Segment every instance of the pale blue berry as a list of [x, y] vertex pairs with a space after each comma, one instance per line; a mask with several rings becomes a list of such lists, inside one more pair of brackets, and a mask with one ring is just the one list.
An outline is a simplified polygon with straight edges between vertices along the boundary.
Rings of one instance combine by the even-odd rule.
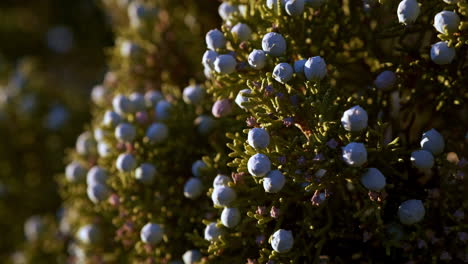
[[399, 206], [398, 211], [398, 216], [400, 220], [400, 222], [406, 225], [411, 225], [420, 222], [424, 217], [425, 213], [425, 209], [423, 204], [421, 200], [416, 200], [412, 199], [414, 200], [408, 200], [404, 202]]
[[228, 115], [232, 112], [232, 102], [228, 99], [220, 99], [222, 100], [218, 100], [213, 104], [212, 109], [212, 113], [214, 117], [219, 118], [224, 117]]
[[219, 241], [219, 238], [222, 234], [222, 230], [219, 229], [216, 225], [216, 223], [209, 223], [211, 224], [207, 225], [204, 231], [204, 239], [211, 242], [212, 241]]
[[218, 57], [218, 53], [212, 50], [206, 50], [202, 58], [202, 64], [203, 64], [205, 68], [210, 68], [208, 69], [214, 70], [214, 63], [217, 57]]
[[146, 136], [150, 141], [152, 143], [156, 143], [156, 144], [164, 142], [167, 138], [169, 134], [169, 130], [165, 124], [157, 122], [155, 122], [148, 127], [146, 132]]
[[325, 60], [319, 56], [314, 56], [316, 57], [309, 58], [306, 62], [304, 66], [304, 73], [306, 77], [309, 81], [317, 81], [323, 79], [327, 74], [327, 70]]
[[423, 169], [429, 169], [433, 167], [434, 165], [434, 158], [431, 152], [430, 152], [426, 150], [418, 150], [411, 153], [411, 161], [416, 168]]
[[418, 17], [420, 12], [420, 8], [418, 2], [415, 0], [404, 0], [399, 3], [397, 11], [398, 18], [400, 23], [406, 24], [410, 24], [414, 23], [417, 18]]
[[198, 262], [202, 259], [202, 255], [199, 250], [189, 250], [185, 252], [182, 257], [184, 264], [194, 264]]
[[308, 61], [305, 59], [300, 59], [302, 60], [298, 60], [294, 62], [294, 72], [297, 73], [304, 73], [304, 69], [305, 63]]
[[60, 105], [54, 105], [49, 112], [45, 118], [44, 123], [45, 127], [48, 129], [56, 131], [63, 127], [65, 123], [69, 118], [69, 114], [68, 110], [64, 107]]
[[208, 49], [215, 50], [224, 48], [226, 43], [226, 40], [222, 32], [217, 29], [212, 29], [214, 30], [210, 30], [206, 35], [205, 39]]
[[274, 251], [278, 252], [279, 253], [284, 253], [290, 251], [292, 248], [294, 243], [294, 239], [292, 233], [292, 231], [285, 230], [283, 229], [279, 229], [272, 235], [271, 240], [271, 245]]
[[100, 157], [108, 157], [113, 154], [112, 153], [113, 149], [112, 148], [108, 143], [104, 142], [99, 142], [97, 146], [97, 150]]
[[131, 107], [133, 112], [135, 112], [144, 111], [146, 107], [146, 104], [144, 95], [140, 93], [136, 92], [130, 94], [129, 99], [131, 103], [132, 107]]
[[105, 130], [101, 128], [96, 128], [93, 133], [95, 140], [99, 143], [104, 142], [105, 138], [110, 136], [112, 134], [106, 130]]
[[211, 116], [205, 115], [201, 115], [197, 117], [194, 122], [197, 127], [197, 130], [200, 134], [205, 135], [210, 133], [214, 127], [215, 125], [215, 121]]
[[266, 55], [264, 51], [263, 50], [259, 50], [255, 49], [249, 54], [248, 58], [248, 62], [251, 67], [258, 70], [263, 69], [266, 63]]
[[[279, 0], [266, 0], [266, 4], [269, 9], [275, 9], [276, 11], [277, 5], [277, 1]], [[287, 0], [280, 0], [282, 8], [284, 6]]]
[[88, 172], [86, 177], [86, 181], [88, 185], [92, 185], [96, 183], [105, 184], [108, 177], [108, 175], [105, 169], [99, 166], [93, 166]]
[[361, 131], [366, 128], [367, 128], [368, 124], [368, 116], [366, 111], [358, 105], [357, 105], [345, 111], [341, 119], [341, 122], [345, 130], [353, 132], [357, 132]]
[[248, 136], [248, 144], [252, 147], [256, 149], [262, 149], [267, 148], [270, 142], [270, 137], [267, 131], [263, 128], [254, 128], [249, 131]]
[[97, 225], [93, 224], [90, 224], [80, 227], [77, 233], [77, 237], [80, 242], [87, 245], [92, 245], [96, 244], [101, 240], [102, 236], [101, 230], [100, 229]]
[[153, 183], [155, 179], [156, 174], [156, 170], [155, 166], [149, 163], [142, 163], [135, 171], [135, 178], [140, 182], [146, 185], [149, 185]]
[[436, 130], [432, 129], [423, 133], [421, 142], [420, 143], [422, 149], [432, 152], [433, 155], [437, 155], [442, 153], [444, 149], [445, 145], [444, 139], [442, 135]]
[[286, 180], [283, 174], [278, 170], [273, 170], [269, 172], [268, 172], [264, 178], [263, 181], [263, 187], [266, 193], [276, 193], [278, 192], [284, 187]]
[[81, 133], [81, 135], [77, 138], [76, 145], [76, 150], [78, 154], [83, 155], [87, 155], [94, 154], [96, 151], [96, 142], [93, 137], [92, 133], [88, 131]]
[[221, 206], [225, 207], [230, 205], [236, 198], [237, 196], [235, 191], [231, 187], [225, 186], [217, 186], [219, 187], [215, 187], [212, 193], [211, 197], [214, 204], [214, 205]]
[[119, 171], [124, 172], [129, 172], [136, 168], [136, 161], [133, 155], [131, 154], [123, 153], [119, 155], [116, 161], [116, 166]]
[[24, 225], [24, 233], [28, 241], [37, 241], [44, 232], [45, 230], [45, 225], [43, 220], [40, 216], [36, 215], [32, 216], [27, 219]]
[[120, 46], [120, 55], [125, 58], [134, 58], [138, 56], [142, 51], [141, 47], [135, 43], [134, 43], [130, 41], [126, 40], [122, 42]]
[[152, 245], [158, 244], [162, 239], [164, 234], [163, 228], [158, 224], [149, 222], [151, 223], [148, 223], [141, 229], [140, 234], [141, 241], [147, 244]]
[[73, 161], [73, 162], [68, 165], [67, 165], [65, 173], [66, 179], [70, 182], [74, 183], [75, 182], [79, 182], [83, 180], [86, 176], [86, 168], [76, 161]]
[[217, 73], [224, 74], [229, 74], [233, 73], [236, 69], [236, 65], [237, 65], [236, 59], [232, 56], [223, 54], [224, 55], [219, 55], [216, 59], [214, 63], [214, 68]]
[[234, 5], [227, 2], [223, 2], [218, 8], [218, 12], [221, 18], [226, 21], [230, 19], [234, 13], [239, 11], [237, 5]]
[[133, 112], [132, 105], [131, 101], [125, 96], [120, 94], [117, 94], [113, 99], [112, 103], [114, 111], [120, 115], [124, 115]]
[[305, 3], [304, 0], [288, 0], [285, 5], [285, 9], [287, 14], [291, 16], [298, 16], [302, 15], [304, 11], [304, 7]]
[[161, 92], [155, 90], [151, 90], [145, 93], [145, 104], [147, 108], [151, 108], [156, 106], [156, 105], [159, 101], [164, 99], [164, 98]]
[[155, 107], [155, 111], [156, 119], [159, 120], [163, 121], [169, 119], [172, 107], [172, 106], [168, 101], [164, 100], [160, 100], [156, 105]]
[[251, 28], [247, 25], [243, 23], [237, 23], [231, 30], [231, 32], [234, 37], [235, 38], [241, 42], [243, 41], [247, 41], [251, 39], [252, 32]]
[[214, 188], [224, 186], [228, 186], [228, 183], [233, 181], [231, 179], [231, 178], [225, 175], [219, 174], [218, 174], [213, 181], [213, 186]]
[[277, 57], [284, 55], [286, 51], [287, 45], [285, 40], [283, 36], [282, 35], [275, 32], [270, 32], [266, 34], [265, 34], [262, 40], [262, 49], [268, 54], [272, 56]]
[[369, 168], [361, 177], [361, 182], [366, 189], [373, 191], [379, 191], [383, 189], [385, 187], [386, 183], [386, 179], [384, 175], [376, 168]]
[[205, 90], [204, 89], [201, 85], [191, 85], [184, 88], [183, 93], [183, 99], [185, 103], [189, 104], [193, 104], [195, 105], [200, 104], [205, 94]]
[[116, 127], [115, 132], [115, 137], [120, 141], [127, 142], [131, 142], [135, 139], [136, 135], [136, 130], [134, 126], [128, 123], [121, 123]]
[[122, 120], [121, 116], [115, 112], [110, 110], [109, 110], [105, 112], [102, 124], [105, 126], [110, 127], [114, 127], [118, 125]]
[[185, 183], [184, 188], [184, 196], [190, 199], [195, 199], [199, 197], [202, 194], [203, 190], [203, 186], [202, 182], [199, 178], [193, 177], [192, 177]]
[[442, 11], [438, 13], [437, 13], [434, 18], [434, 26], [437, 31], [443, 34], [452, 34], [458, 31], [458, 28], [460, 23], [460, 19], [457, 13], [450, 11]]
[[201, 170], [202, 170], [208, 167], [207, 166], [206, 163], [201, 160], [196, 160], [192, 165], [191, 170], [193, 175], [197, 177], [200, 177], [201, 175]]
[[245, 109], [249, 109], [252, 107], [248, 107], [243, 104], [244, 103], [249, 102], [249, 98], [243, 95], [246, 94], [251, 94], [251, 90], [249, 89], [244, 89], [240, 91], [239, 92], [235, 98], [235, 102], [240, 108]]
[[358, 167], [364, 165], [367, 161], [367, 151], [364, 144], [360, 143], [352, 142], [342, 148], [342, 157], [345, 163], [353, 167]]
[[247, 166], [248, 168], [249, 173], [253, 176], [257, 177], [261, 177], [267, 174], [271, 169], [271, 163], [269, 159], [266, 155], [258, 153], [249, 158]]
[[430, 53], [431, 58], [433, 62], [440, 65], [444, 65], [449, 64], [452, 62], [456, 55], [454, 47], [449, 47], [447, 43], [443, 41], [436, 43], [432, 45]]
[[224, 226], [228, 228], [233, 228], [239, 224], [241, 216], [238, 208], [233, 208], [225, 207], [222, 212], [221, 217], [221, 221]]
[[286, 63], [278, 63], [280, 64], [276, 65], [273, 71], [273, 78], [277, 81], [284, 84], [291, 80], [293, 76], [293, 69], [290, 64]]
[[96, 204], [105, 200], [109, 197], [110, 193], [110, 189], [104, 184], [97, 182], [93, 182], [87, 186], [87, 193], [88, 197], [92, 202]]
[[384, 90], [390, 90], [395, 85], [396, 81], [396, 76], [394, 72], [387, 70], [379, 74], [375, 80], [374, 83], [377, 88], [377, 89]]

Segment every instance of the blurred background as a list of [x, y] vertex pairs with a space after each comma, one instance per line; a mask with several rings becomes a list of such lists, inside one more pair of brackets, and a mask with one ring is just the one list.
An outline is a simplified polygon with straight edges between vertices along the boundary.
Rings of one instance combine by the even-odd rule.
[[[90, 0], [1, 0], [0, 6], [0, 135], [2, 142], [0, 149], [0, 262], [2, 263], [16, 251], [23, 247], [24, 240], [34, 239], [34, 234], [26, 231], [35, 225], [44, 225], [49, 219], [53, 220], [59, 212], [60, 202], [56, 187], [55, 175], [63, 170], [64, 150], [74, 146], [76, 137], [89, 119], [89, 93], [94, 85], [101, 82], [106, 69], [105, 49], [113, 45], [113, 38], [109, 19], [100, 8], [98, 1]], [[50, 251], [65, 250], [59, 246], [48, 246]], [[47, 254], [47, 250], [40, 253]]]

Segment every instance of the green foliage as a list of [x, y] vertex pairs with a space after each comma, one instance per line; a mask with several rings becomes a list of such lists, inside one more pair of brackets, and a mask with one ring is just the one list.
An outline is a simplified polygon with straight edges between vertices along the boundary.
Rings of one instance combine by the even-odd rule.
[[[397, 13], [399, 4], [387, 1], [307, 1], [303, 11], [291, 17], [291, 6], [302, 2], [291, 0], [283, 7], [282, 1], [244, 0], [223, 2], [220, 13], [224, 20], [219, 32], [207, 34], [208, 46], [217, 54], [214, 61], [203, 60], [206, 78], [204, 99], [189, 98], [181, 88], [200, 79], [198, 67], [202, 56], [202, 28], [213, 20], [212, 2], [187, 1], [182, 5], [162, 0], [125, 3], [109, 0], [103, 3], [113, 20], [117, 43], [109, 52], [110, 70], [102, 84], [93, 91], [93, 118], [86, 130], [77, 140], [77, 148], [68, 155], [70, 162], [77, 162], [88, 171], [97, 165], [107, 173], [107, 180], [98, 183], [58, 176], [65, 209], [64, 223], [70, 227], [64, 233], [70, 238], [71, 258], [74, 262], [97, 263], [178, 263], [187, 250], [199, 250], [204, 256], [184, 263], [429, 263], [466, 261], [467, 226], [463, 217], [468, 205], [465, 196], [467, 186], [466, 169], [467, 85], [466, 0], [449, 5], [439, 0], [422, 2], [414, 23], [400, 23]], [[444, 9], [456, 11], [461, 21], [454, 33], [437, 34], [432, 24], [435, 14]], [[285, 38], [286, 51], [275, 57], [263, 44], [264, 36], [274, 31]], [[155, 181], [140, 181], [138, 167], [143, 163], [152, 164], [156, 169]], [[170, 133], [159, 142], [151, 142], [150, 125], [155, 122], [166, 127]], [[255, 70], [248, 57], [254, 49], [266, 51], [265, 66]], [[203, 183], [194, 200], [183, 196], [188, 184], [195, 179]], [[269, 139], [264, 147], [255, 147], [253, 128], [263, 128]], [[148, 236], [142, 229], [149, 222], [163, 229], [162, 238]], [[240, 213], [240, 220], [229, 226], [223, 212], [232, 207]], [[209, 116], [210, 109], [216, 118], [211, 129], [201, 129], [200, 116]], [[155, 91], [163, 92], [157, 103], [134, 99]], [[276, 71], [279, 63], [294, 65], [294, 73]], [[105, 121], [109, 111], [114, 111], [119, 121], [114, 124]], [[440, 52], [430, 50], [439, 39], [446, 42]], [[192, 164], [201, 158], [206, 167], [194, 170]], [[135, 164], [122, 163], [124, 153], [135, 159]], [[235, 56], [235, 71], [228, 65], [232, 59], [217, 55]], [[130, 125], [126, 131], [118, 127], [124, 122]], [[280, 185], [273, 192], [267, 182]], [[445, 52], [456, 49], [453, 59]], [[270, 46], [277, 48], [284, 45], [279, 41]], [[272, 176], [284, 177], [284, 185]], [[303, 68], [295, 62], [308, 60]], [[244, 23], [241, 33], [237, 23]], [[169, 107], [166, 113], [161, 102]], [[251, 93], [239, 93], [247, 88]]]

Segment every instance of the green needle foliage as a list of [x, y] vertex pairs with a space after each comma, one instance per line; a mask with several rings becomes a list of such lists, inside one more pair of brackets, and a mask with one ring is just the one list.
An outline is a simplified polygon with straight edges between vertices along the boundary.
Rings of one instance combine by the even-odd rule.
[[[400, 3], [385, 1], [255, 0], [223, 1], [218, 11], [224, 22], [219, 28], [208, 32], [205, 39], [208, 49], [202, 56], [204, 25], [210, 24], [216, 11], [206, 9], [216, 7], [213, 2], [187, 1], [181, 4], [170, 1], [109, 1], [103, 2], [114, 22], [116, 45], [110, 52], [110, 70], [102, 84], [93, 90], [93, 120], [77, 141], [76, 150], [70, 152], [66, 174], [59, 177], [65, 211], [62, 223], [70, 243], [70, 259], [78, 263], [239, 263], [462, 263], [467, 261], [468, 228], [464, 214], [468, 206], [466, 199], [467, 177], [467, 75], [467, 1], [431, 0], [419, 4], [414, 0], [406, 0]], [[203, 87], [196, 84], [201, 59], [207, 81]], [[435, 15], [444, 10], [453, 12], [440, 19]]]
[[[70, 151], [66, 174], [58, 176], [65, 209], [63, 223], [67, 228], [63, 231], [69, 239], [70, 259], [78, 263], [177, 263], [185, 252], [195, 247], [186, 236], [196, 230], [203, 230], [201, 211], [210, 211], [209, 202], [196, 199], [208, 189], [200, 186], [192, 204], [184, 195], [184, 186], [192, 177], [191, 165], [205, 155], [213, 155], [215, 149], [224, 149], [224, 125], [215, 121], [209, 114], [211, 101], [204, 99], [206, 91], [192, 79], [200, 69], [200, 58], [195, 55], [202, 53], [203, 47], [196, 44], [203, 41], [202, 34], [204, 30], [201, 23], [211, 23], [215, 16], [205, 16], [200, 20], [195, 20], [206, 2], [188, 1], [183, 5], [175, 5], [170, 1], [148, 1], [123, 4], [119, 1], [104, 1], [104, 5], [112, 18], [116, 35], [116, 46], [109, 51], [110, 70], [101, 85], [96, 86], [92, 91], [93, 109], [93, 118], [85, 132], [78, 137], [75, 151]], [[148, 223], [157, 224], [162, 230], [162, 235], [144, 237], [142, 229]], [[193, 98], [181, 93], [184, 86], [197, 87], [198, 91]], [[130, 159], [122, 162], [123, 157]]]
[[[216, 228], [207, 227], [204, 237], [192, 238], [207, 256], [202, 263], [415, 263], [462, 262], [467, 260], [466, 225], [462, 214], [467, 208], [466, 198], [467, 108], [467, 78], [464, 73], [468, 69], [466, 37], [466, 0], [449, 5], [440, 0], [421, 3], [419, 15], [414, 23], [406, 25], [399, 22], [397, 12], [399, 3], [386, 1], [306, 1], [303, 10], [296, 12], [304, 1], [252, 1], [223, 1], [225, 10], [234, 10], [226, 16], [221, 28], [222, 36], [207, 35], [208, 48], [217, 53], [212, 61], [206, 60], [205, 70], [211, 74], [206, 90], [215, 100], [226, 99], [234, 101], [239, 93], [245, 97], [244, 103], [222, 119], [247, 120], [242, 126], [227, 134], [231, 153], [220, 161], [226, 161], [234, 180], [226, 185], [237, 194], [237, 198], [222, 206], [215, 205], [221, 215], [223, 207], [236, 208], [240, 211], [240, 220], [235, 227], [227, 228], [223, 218], [206, 218], [205, 224], [216, 222]], [[434, 16], [444, 9], [456, 12], [460, 19], [452, 33], [436, 34]], [[450, 50], [455, 49], [455, 56], [443, 63], [431, 57], [431, 44], [445, 40]], [[279, 170], [284, 177], [284, 186], [269, 173], [255, 174], [255, 162], [267, 164], [252, 157], [258, 153], [266, 155], [271, 163], [265, 171]], [[246, 142], [250, 128], [264, 128], [269, 136], [269, 146], [260, 148]], [[276, 41], [271, 46], [286, 49], [278, 54], [265, 47], [265, 35], [276, 31], [286, 42]], [[265, 66], [257, 67], [259, 62], [249, 57], [254, 49], [266, 51]], [[236, 59], [234, 71], [225, 71], [222, 53], [231, 55]], [[425, 166], [414, 152], [422, 147], [428, 157]], [[278, 63], [288, 63], [295, 71], [275, 71]], [[277, 182], [280, 191], [267, 191], [268, 182]], [[443, 135], [420, 136], [434, 127]], [[376, 168], [382, 174], [365, 177], [369, 168]], [[347, 110], [358, 105], [362, 108], [350, 116]], [[392, 78], [384, 78], [378, 74], [390, 70]], [[295, 61], [309, 59], [305, 66], [296, 66]], [[417, 206], [403, 204], [408, 200], [419, 200]], [[327, 67], [322, 67], [315, 56], [321, 56]], [[281, 229], [292, 236], [274, 234]], [[414, 221], [406, 220], [405, 213], [410, 214]], [[355, 146], [354, 142], [363, 144], [364, 150]], [[245, 24], [243, 31], [239, 30], [239, 23]], [[434, 55], [448, 55], [444, 50]], [[213, 187], [208, 194], [218, 191]]]

